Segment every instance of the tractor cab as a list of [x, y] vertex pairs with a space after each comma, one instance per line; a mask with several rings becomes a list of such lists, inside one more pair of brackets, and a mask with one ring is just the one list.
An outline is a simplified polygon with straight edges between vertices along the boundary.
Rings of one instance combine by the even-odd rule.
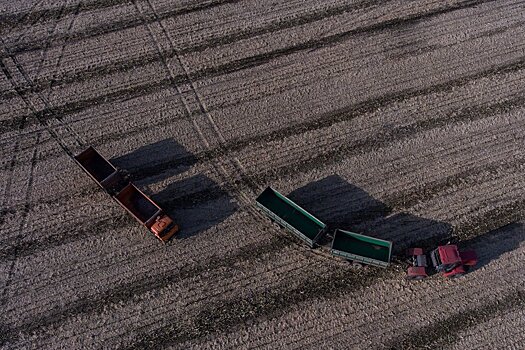
[[433, 265], [437, 272], [449, 272], [453, 270], [457, 267], [462, 264], [462, 260], [460, 254], [456, 245], [443, 245], [445, 246], [440, 246], [430, 252], [430, 257]]
[[445, 245], [443, 246], [439, 246], [425, 255], [422, 248], [410, 248], [407, 253], [409, 258], [410, 267], [408, 268], [407, 275], [407, 279], [422, 279], [428, 276], [426, 269], [428, 267], [427, 262], [427, 256], [429, 257], [433, 268], [438, 272], [442, 272], [445, 277], [452, 278], [456, 278], [465, 274], [471, 266], [475, 266], [477, 263], [477, 254], [473, 251], [465, 251], [460, 253], [456, 245]]

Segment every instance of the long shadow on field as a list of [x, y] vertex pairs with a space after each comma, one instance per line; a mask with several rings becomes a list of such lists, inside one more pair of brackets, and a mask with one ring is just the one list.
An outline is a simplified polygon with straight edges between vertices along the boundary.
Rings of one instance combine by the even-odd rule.
[[365, 191], [358, 187], [349, 183], [336, 174], [308, 184], [296, 190], [292, 191], [289, 195], [290, 198], [332, 228], [338, 227], [340, 228], [353, 229], [357, 228], [360, 223], [381, 217], [385, 217], [391, 212], [391, 208], [371, 196]]
[[[446, 339], [446, 343], [450, 344], [456, 341], [464, 330], [492, 319], [497, 316], [523, 307], [525, 299], [523, 291], [516, 291], [499, 296], [497, 300], [493, 299], [483, 302], [477, 301], [475, 306], [466, 310], [451, 313], [447, 318], [422, 326], [413, 328], [410, 332], [397, 336], [388, 345], [388, 349], [439, 348], [440, 342]], [[479, 259], [475, 268], [478, 269], [499, 258], [504, 254], [518, 248], [525, 240], [525, 226], [521, 223], [512, 223], [498, 229], [490, 231], [473, 238], [461, 241], [457, 243], [460, 249], [475, 249]], [[506, 274], [504, 269], [499, 274]]]
[[440, 241], [449, 237], [452, 231], [451, 225], [438, 221], [419, 217], [405, 213], [398, 213], [391, 216], [391, 208], [384, 203], [374, 198], [362, 189], [349, 183], [338, 175], [333, 175], [309, 184], [290, 193], [289, 197], [328, 225], [332, 229], [338, 228], [366, 234], [375, 237], [393, 241], [393, 248], [395, 253], [403, 252], [412, 243], [435, 239]]
[[132, 179], [136, 181], [146, 179], [155, 175], [161, 174], [163, 178], [176, 175], [185, 171], [197, 162], [197, 158], [185, 149], [185, 147], [172, 139], [166, 139], [161, 141], [141, 147], [125, 155], [111, 159], [111, 162], [118, 167], [127, 171], [131, 174]]
[[498, 259], [504, 254], [518, 248], [521, 243], [525, 241], [525, 226], [521, 223], [513, 223], [470, 239], [464, 240], [457, 242], [459, 249], [475, 249], [478, 256], [478, 263], [475, 268], [477, 269], [486, 265], [492, 261]]
[[197, 158], [189, 152], [183, 146], [172, 139], [167, 139], [145, 146], [141, 147], [128, 154], [112, 159], [113, 164], [129, 172], [132, 179], [139, 182], [135, 183], [143, 190], [181, 226], [181, 230], [177, 237], [186, 238], [193, 236], [221, 222], [234, 213], [237, 208], [231, 197], [212, 180], [205, 176], [199, 174], [189, 178], [171, 183], [159, 192], [155, 193], [147, 187], [152, 184], [160, 182], [168, 178], [184, 172], [197, 162]]
[[178, 238], [187, 238], [216, 225], [223, 221], [236, 211], [237, 206], [227, 192], [220, 188], [216, 182], [201, 174], [179, 181], [170, 184], [160, 192], [151, 196], [168, 214], [172, 215], [182, 228]]

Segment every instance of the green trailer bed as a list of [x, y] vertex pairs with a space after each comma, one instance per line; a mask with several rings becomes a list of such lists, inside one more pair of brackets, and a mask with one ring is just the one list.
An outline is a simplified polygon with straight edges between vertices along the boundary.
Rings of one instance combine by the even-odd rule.
[[256, 198], [256, 205], [268, 216], [307, 243], [310, 247], [314, 247], [317, 242], [322, 236], [326, 229], [326, 225], [288, 198], [272, 188], [268, 187]]
[[357, 262], [382, 267], [387, 267], [390, 262], [392, 246], [392, 242], [338, 229], [335, 231], [331, 249], [331, 254], [338, 256]]

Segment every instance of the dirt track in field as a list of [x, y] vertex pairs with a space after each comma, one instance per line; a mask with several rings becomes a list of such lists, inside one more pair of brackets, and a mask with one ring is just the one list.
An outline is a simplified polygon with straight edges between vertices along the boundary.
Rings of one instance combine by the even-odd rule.
[[[194, 349], [258, 348], [311, 349], [521, 348], [524, 341], [525, 282], [522, 266], [525, 262], [525, 4], [520, 1], [399, 0], [325, 1], [184, 0], [176, 3], [160, 0], [18, 0], [0, 4], [0, 191], [0, 274], [1, 278], [0, 347], [7, 349], [30, 348]], [[428, 247], [449, 241], [478, 252], [479, 266], [463, 278], [445, 281], [440, 275], [415, 284], [404, 279], [405, 264], [396, 257], [390, 269], [358, 268], [330, 256], [325, 249], [311, 250], [266, 219], [254, 206], [254, 198], [270, 184], [330, 225], [393, 241], [396, 256], [413, 244]], [[65, 153], [80, 151], [89, 144], [130, 173], [134, 182], [179, 221], [180, 235], [164, 246], [124, 213]]]

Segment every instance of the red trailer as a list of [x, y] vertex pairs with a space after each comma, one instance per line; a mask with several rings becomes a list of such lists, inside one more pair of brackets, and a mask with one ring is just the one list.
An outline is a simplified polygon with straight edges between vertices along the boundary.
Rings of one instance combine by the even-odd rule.
[[82, 152], [74, 157], [76, 161], [96, 183], [112, 196], [124, 188], [129, 182], [126, 176], [123, 175], [107, 160], [91, 146]]
[[73, 158], [88, 174], [95, 182], [107, 192], [138, 221], [149, 229], [156, 237], [165, 242], [175, 234], [179, 229], [178, 225], [155, 203], [135, 186], [115, 167], [99, 153], [91, 146]]
[[456, 245], [443, 245], [445, 246], [440, 246], [426, 254], [424, 252], [422, 248], [412, 248], [408, 250], [409, 260], [412, 266], [408, 268], [407, 275], [407, 279], [422, 279], [427, 277], [428, 260], [430, 259], [432, 266], [437, 272], [442, 272], [445, 277], [454, 278], [462, 276], [467, 272], [469, 268], [477, 264], [477, 254], [473, 251], [458, 252], [459, 251]]
[[145, 226], [162, 241], [165, 242], [178, 231], [178, 227], [169, 216], [165, 214], [161, 208], [135, 186], [131, 182], [118, 193], [114, 196], [115, 200], [123, 207], [138, 221]]

